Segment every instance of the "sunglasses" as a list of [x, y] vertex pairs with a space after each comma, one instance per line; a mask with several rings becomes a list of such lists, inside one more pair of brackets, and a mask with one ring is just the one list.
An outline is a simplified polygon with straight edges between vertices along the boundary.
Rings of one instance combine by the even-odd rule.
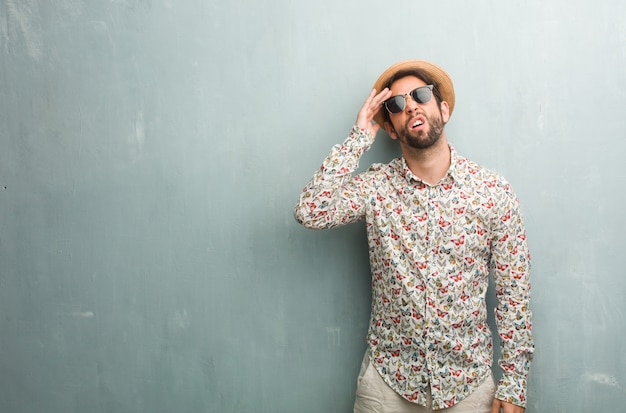
[[406, 96], [410, 95], [415, 102], [419, 104], [424, 104], [428, 102], [432, 99], [432, 93], [433, 85], [425, 85], [417, 88], [404, 95], [397, 95], [390, 98], [383, 102], [383, 104], [387, 111], [394, 114], [402, 112], [405, 108], [406, 104]]

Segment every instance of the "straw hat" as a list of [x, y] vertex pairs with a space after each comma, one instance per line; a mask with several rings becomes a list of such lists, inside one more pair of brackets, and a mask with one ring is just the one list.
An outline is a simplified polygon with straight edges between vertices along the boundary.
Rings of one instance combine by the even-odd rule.
[[[442, 99], [448, 103], [450, 116], [452, 114], [455, 103], [455, 94], [452, 81], [449, 75], [443, 69], [436, 65], [426, 61], [418, 60], [409, 60], [396, 63], [383, 72], [373, 86], [378, 94], [382, 90], [390, 79], [398, 72], [409, 70], [418, 70], [423, 72], [429, 76], [435, 87], [439, 92]], [[383, 112], [384, 108], [381, 109], [374, 118], [377, 123], [382, 126], [385, 121]]]

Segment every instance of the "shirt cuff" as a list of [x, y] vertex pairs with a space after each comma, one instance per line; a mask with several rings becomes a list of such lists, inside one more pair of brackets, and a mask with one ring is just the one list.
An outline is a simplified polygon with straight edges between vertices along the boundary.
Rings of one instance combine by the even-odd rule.
[[505, 373], [499, 382], [495, 397], [497, 399], [525, 408], [527, 404], [526, 390], [527, 388], [527, 382], [525, 378], [516, 378], [506, 374]]
[[356, 125], [354, 125], [351, 130], [350, 135], [355, 138], [359, 141], [367, 144], [367, 146], [371, 145], [375, 139], [375, 137], [372, 133], [370, 129], [363, 129]]

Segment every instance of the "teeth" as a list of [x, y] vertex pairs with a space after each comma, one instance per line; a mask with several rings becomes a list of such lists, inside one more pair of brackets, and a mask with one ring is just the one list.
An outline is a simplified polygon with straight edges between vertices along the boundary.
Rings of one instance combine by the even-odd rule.
[[413, 125], [413, 127], [416, 127], [421, 125], [424, 123], [420, 120], [416, 121]]

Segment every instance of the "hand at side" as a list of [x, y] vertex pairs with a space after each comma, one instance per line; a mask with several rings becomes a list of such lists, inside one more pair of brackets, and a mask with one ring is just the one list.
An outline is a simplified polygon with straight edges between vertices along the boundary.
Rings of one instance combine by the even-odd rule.
[[492, 407], [491, 413], [524, 413], [525, 408], [497, 399], [494, 400]]

